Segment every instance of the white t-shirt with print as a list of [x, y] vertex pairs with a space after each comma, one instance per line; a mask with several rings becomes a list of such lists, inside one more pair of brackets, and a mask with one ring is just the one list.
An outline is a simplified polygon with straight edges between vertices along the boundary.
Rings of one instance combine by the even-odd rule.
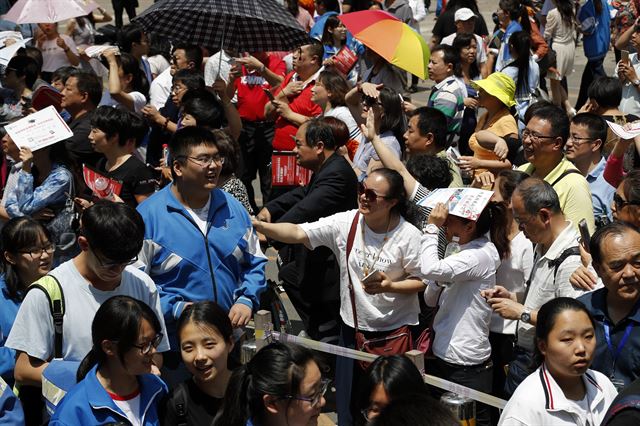
[[[348, 263], [348, 268], [354, 287], [359, 328], [368, 331], [383, 331], [392, 330], [407, 324], [414, 325], [418, 323], [419, 304], [417, 294], [384, 293], [372, 295], [365, 292], [359, 280], [363, 278], [363, 256], [365, 252], [369, 254], [365, 260], [371, 265], [384, 241], [385, 234], [377, 234], [367, 227], [361, 214]], [[339, 260], [341, 266], [340, 309], [341, 318], [349, 327], [354, 327], [353, 316], [348, 286], [349, 282], [347, 271], [342, 265], [346, 264], [346, 244], [349, 231], [357, 209], [322, 218], [318, 222], [299, 224], [307, 235], [312, 247], [324, 246], [329, 247]], [[421, 232], [408, 222], [401, 218], [399, 224], [389, 232], [387, 241], [370, 271], [376, 269], [385, 273], [393, 282], [411, 277], [421, 278], [419, 257], [421, 248], [420, 242]], [[363, 247], [362, 226], [366, 227]]]
[[[72, 65], [63, 49], [57, 45], [56, 39], [50, 40], [46, 39], [40, 48], [43, 60], [42, 71], [45, 72], [53, 72], [62, 67], [71, 66]], [[77, 49], [74, 40], [65, 34], [61, 34], [60, 36], [64, 41], [69, 49], [76, 55], [78, 55]]]
[[[114, 291], [104, 291], [96, 289], [80, 274], [72, 259], [62, 264], [49, 273], [59, 280], [64, 294], [65, 310], [63, 321], [63, 343], [62, 352], [64, 360], [81, 361], [92, 347], [91, 327], [96, 311], [105, 301], [114, 296], [126, 295], [146, 303], [156, 314], [161, 324], [163, 339], [158, 348], [158, 353], [170, 350], [159, 298], [158, 291], [152, 279], [145, 273], [131, 266], [127, 266], [123, 271], [120, 285]], [[5, 346], [24, 352], [33, 357], [46, 361], [50, 360], [54, 353], [54, 330], [53, 321], [47, 296], [41, 290], [31, 290], [27, 294], [18, 312]]]

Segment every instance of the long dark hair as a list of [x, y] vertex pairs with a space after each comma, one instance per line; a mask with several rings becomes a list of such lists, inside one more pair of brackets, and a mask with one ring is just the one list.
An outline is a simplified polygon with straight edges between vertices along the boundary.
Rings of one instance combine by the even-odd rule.
[[[461, 48], [468, 48], [471, 44], [472, 40], [477, 42], [474, 34], [461, 33], [463, 34], [457, 34], [452, 44], [452, 47], [456, 48], [461, 56]], [[472, 78], [476, 77], [480, 75], [480, 70], [476, 60], [470, 64], [470, 77]], [[481, 46], [477, 46], [477, 50], [483, 47]], [[461, 65], [462, 67], [462, 61], [460, 61]]]
[[0, 241], [2, 253], [0, 265], [0, 269], [4, 277], [8, 292], [10, 298], [16, 301], [21, 301], [23, 295], [19, 293], [21, 288], [32, 283], [22, 283], [14, 265], [7, 261], [3, 252], [8, 252], [14, 255], [18, 255], [22, 251], [30, 250], [35, 247], [39, 240], [44, 237], [50, 242], [52, 242], [51, 236], [48, 230], [38, 221], [27, 216], [10, 219], [2, 228]]
[[339, 26], [341, 22], [337, 16], [333, 15], [326, 19], [321, 40], [322, 45], [329, 44], [333, 46], [334, 40], [333, 35], [329, 30], [334, 30]]
[[[546, 341], [555, 324], [556, 318], [563, 312], [569, 310], [580, 312], [584, 312], [588, 317], [595, 330], [596, 326], [593, 316], [583, 303], [573, 298], [565, 297], [558, 297], [547, 302], [538, 310], [537, 321], [535, 329], [536, 341]], [[533, 367], [537, 368], [543, 362], [544, 358], [536, 343], [533, 363]]]
[[513, 55], [518, 57], [516, 59], [507, 65], [518, 68], [518, 75], [516, 83], [516, 96], [524, 96], [528, 95], [532, 88], [529, 85], [528, 79], [529, 77], [529, 62], [531, 43], [531, 39], [528, 33], [524, 31], [516, 31], [510, 37], [508, 43]]
[[507, 204], [504, 202], [492, 202], [487, 205], [478, 218], [476, 222], [476, 238], [477, 238], [489, 232], [491, 241], [495, 246], [502, 260], [509, 258], [511, 254], [510, 249], [510, 242], [508, 238], [508, 231], [511, 225], [507, 218]]
[[141, 93], [148, 98], [149, 90], [149, 83], [146, 77], [140, 68], [139, 61], [135, 57], [130, 54], [125, 52], [121, 52], [120, 57], [120, 63], [124, 74], [132, 74], [132, 89]]
[[92, 348], [82, 361], [78, 369], [76, 376], [77, 381], [81, 381], [96, 364], [99, 366], [106, 362], [107, 356], [102, 347], [103, 340], [118, 341], [117, 350], [118, 357], [121, 363], [125, 363], [124, 358], [126, 353], [134, 347], [139, 337], [141, 322], [145, 318], [157, 334], [161, 332], [161, 324], [153, 310], [145, 303], [128, 296], [114, 296], [103, 303], [97, 311], [92, 323]]
[[561, 16], [562, 19], [568, 26], [573, 27], [575, 16], [574, 3], [566, 0], [554, 0], [553, 3], [556, 7]]
[[216, 426], [234, 426], [245, 425], [250, 418], [255, 425], [263, 425], [266, 416], [263, 395], [269, 395], [279, 397], [297, 394], [306, 372], [306, 368], [309, 362], [317, 362], [312, 352], [308, 349], [295, 345], [274, 342], [263, 348], [246, 364], [236, 369], [231, 376], [222, 407], [213, 423]]
[[[381, 384], [387, 394], [390, 401], [409, 395], [420, 394], [426, 394], [426, 387], [421, 374], [417, 368], [407, 357], [400, 355], [395, 355], [391, 356], [380, 356], [373, 362], [369, 366], [360, 381], [359, 388], [358, 409], [365, 409], [369, 407], [371, 394], [376, 387]], [[362, 419], [356, 424], [363, 424]]]
[[511, 20], [520, 23], [521, 27], [528, 33], [530, 33], [532, 29], [529, 19], [528, 11], [526, 6], [518, 0], [500, 0], [499, 3], [500, 8], [508, 13]]

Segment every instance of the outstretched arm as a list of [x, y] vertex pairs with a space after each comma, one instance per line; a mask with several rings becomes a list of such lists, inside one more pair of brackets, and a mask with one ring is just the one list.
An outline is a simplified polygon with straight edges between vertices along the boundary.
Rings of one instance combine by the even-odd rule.
[[302, 228], [296, 224], [286, 223], [269, 223], [253, 218], [252, 223], [257, 232], [265, 235], [265, 236], [274, 240], [289, 244], [303, 244], [310, 249], [312, 249], [308, 236]]

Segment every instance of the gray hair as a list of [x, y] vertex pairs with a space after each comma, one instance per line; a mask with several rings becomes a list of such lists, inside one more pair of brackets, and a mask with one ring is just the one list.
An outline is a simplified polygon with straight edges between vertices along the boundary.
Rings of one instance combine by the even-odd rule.
[[525, 210], [528, 214], [535, 215], [543, 208], [549, 209], [552, 213], [557, 214], [562, 212], [558, 196], [556, 192], [550, 184], [539, 178], [530, 177], [521, 182], [514, 191], [522, 198]]

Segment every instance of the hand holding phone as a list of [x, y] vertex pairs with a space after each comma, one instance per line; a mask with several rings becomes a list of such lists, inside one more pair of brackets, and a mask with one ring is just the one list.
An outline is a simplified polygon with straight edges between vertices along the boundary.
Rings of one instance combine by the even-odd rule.
[[264, 92], [267, 96], [272, 103], [275, 99], [275, 98], [272, 92], [268, 89], [263, 87], [264, 88], [262, 88]]
[[586, 221], [586, 219], [582, 219], [579, 223], [579, 231], [581, 235], [581, 238], [584, 249], [588, 252], [589, 252], [590, 240], [590, 235]]
[[374, 282], [382, 280], [382, 276], [379, 270], [374, 270], [363, 278], [361, 281], [362, 284], [366, 286], [367, 285]]
[[629, 62], [629, 51], [627, 50], [621, 50], [621, 61], [628, 64]]

